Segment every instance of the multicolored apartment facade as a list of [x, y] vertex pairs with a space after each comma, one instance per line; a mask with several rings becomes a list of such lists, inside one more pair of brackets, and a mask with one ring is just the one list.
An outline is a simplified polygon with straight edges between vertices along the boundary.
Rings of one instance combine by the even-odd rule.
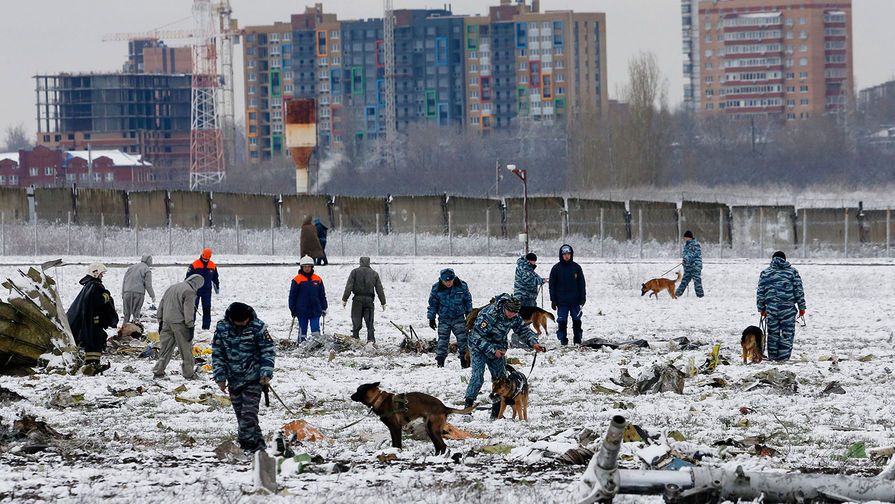
[[852, 15], [852, 0], [682, 0], [684, 47], [685, 102], [694, 110], [705, 114], [728, 113], [737, 117], [764, 116], [791, 121], [803, 120], [817, 115], [842, 112], [854, 106], [853, 86]]
[[[443, 127], [468, 128], [483, 132], [516, 126], [525, 121], [553, 122], [568, 121], [577, 113], [597, 113], [608, 109], [606, 70], [606, 30], [604, 14], [563, 11], [539, 12], [538, 1], [502, 0], [485, 15], [459, 17], [446, 9], [395, 10], [395, 90], [397, 131], [402, 132], [416, 124], [427, 122]], [[385, 135], [385, 56], [382, 18], [339, 21], [334, 14], [325, 14], [320, 3], [284, 23], [243, 28], [246, 123], [250, 161], [257, 162], [285, 154], [283, 116], [283, 103], [290, 98], [315, 98], [318, 108], [318, 143], [323, 149], [340, 148]]]

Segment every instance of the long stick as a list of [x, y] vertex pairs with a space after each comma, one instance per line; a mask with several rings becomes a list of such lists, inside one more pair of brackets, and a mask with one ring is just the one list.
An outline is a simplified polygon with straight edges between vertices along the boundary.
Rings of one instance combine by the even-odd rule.
[[268, 389], [272, 392], [274, 396], [286, 410], [286, 411], [294, 417], [298, 417], [300, 415], [298, 415], [289, 408], [283, 401], [274, 389], [269, 385], [268, 384]]
[[296, 320], [296, 317], [293, 316], [292, 319], [289, 332], [287, 337], [287, 341], [291, 341], [291, 335], [294, 329]]

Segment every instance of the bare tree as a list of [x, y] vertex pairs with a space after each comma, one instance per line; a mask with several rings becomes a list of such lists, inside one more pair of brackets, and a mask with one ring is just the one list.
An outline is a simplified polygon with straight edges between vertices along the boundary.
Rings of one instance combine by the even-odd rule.
[[23, 149], [28, 149], [33, 148], [34, 144], [27, 134], [23, 123], [13, 126], [11, 125], [6, 127], [4, 138], [4, 150], [8, 152], [17, 151]]

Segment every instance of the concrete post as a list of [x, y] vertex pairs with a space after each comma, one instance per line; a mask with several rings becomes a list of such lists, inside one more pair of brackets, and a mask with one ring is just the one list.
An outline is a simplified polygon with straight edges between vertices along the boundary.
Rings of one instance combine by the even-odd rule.
[[491, 255], [491, 247], [490, 224], [490, 208], [486, 208], [486, 216], [485, 214], [486, 219], [485, 224], [486, 232], [487, 252], [487, 256], [490, 257]]
[[453, 243], [452, 220], [452, 212], [448, 211], [448, 226], [449, 248], [449, 256], [453, 256]]
[[100, 239], [101, 249], [101, 257], [105, 258], [105, 232], [104, 217], [104, 213], [101, 213]]
[[241, 253], [240, 232], [239, 219], [238, 215], [236, 215], [235, 218], [236, 245], [236, 254], [238, 255], [242, 254]]
[[415, 211], [412, 215], [412, 221], [413, 243], [413, 254], [415, 257], [418, 256], [418, 252], [417, 229], [417, 223]]
[[344, 258], [345, 254], [344, 245], [344, 239], [343, 224], [342, 215], [340, 212], [339, 217], [339, 225], [340, 247], [340, 255]]
[[724, 229], [724, 207], [719, 208], [719, 254], [720, 258], [723, 258], [724, 246], [723, 247], [724, 239], [723, 241]]
[[638, 225], [639, 247], [639, 256], [642, 260], [643, 256], [643, 228], [642, 209], [638, 209]]
[[606, 257], [604, 255], [604, 243], [605, 239], [604, 228], [604, 220], [605, 208], [600, 208], [600, 223], [599, 221], [600, 229], [600, 258]]
[[379, 256], [381, 255], [380, 232], [380, 216], [378, 212], [375, 216], [376, 218], [376, 255]]
[[764, 237], [764, 211], [763, 207], [759, 207], [759, 259], [764, 257], [764, 245], [763, 241]]
[[201, 225], [201, 236], [202, 246], [201, 248], [203, 249], [207, 247], [205, 227], [205, 219], [203, 219]]
[[71, 211], [67, 211], [67, 237], [66, 250], [66, 254], [70, 256], [71, 254], [71, 232], [72, 218]]
[[802, 238], [803, 258], [807, 258], [809, 254], [808, 251], [808, 239], [807, 235], [808, 223], [808, 210], [803, 208], [802, 212], [803, 216], [802, 223]]
[[275, 255], [275, 220], [274, 216], [270, 216], [270, 232], [271, 244], [270, 255], [273, 256]]
[[0, 255], [6, 256], [5, 225], [5, 212], [0, 212]]
[[33, 226], [34, 253], [35, 259], [38, 255], [39, 248], [38, 245], [38, 234], [37, 219], [36, 215], [32, 222]]
[[848, 214], [848, 207], [844, 211], [844, 257], [848, 258], [848, 241], [849, 237]]
[[168, 242], [168, 256], [172, 255], [172, 229], [170, 221], [169, 220], [167, 228]]
[[886, 212], [886, 258], [890, 257], [890, 251], [891, 235], [890, 237], [891, 229], [890, 223], [891, 213], [891, 209], [887, 209]]
[[134, 227], [133, 225], [134, 231], [135, 245], [134, 256], [141, 256], [139, 249], [140, 249], [139, 236], [139, 227], [138, 216], [134, 214]]

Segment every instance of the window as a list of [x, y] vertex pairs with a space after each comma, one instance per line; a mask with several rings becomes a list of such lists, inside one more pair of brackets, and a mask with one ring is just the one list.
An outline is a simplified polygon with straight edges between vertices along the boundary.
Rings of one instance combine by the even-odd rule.
[[712, 83], [713, 81], [713, 76], [707, 76], [704, 78], [704, 82], [707, 83]]
[[787, 106], [790, 108], [791, 108], [795, 107], [795, 100], [789, 99], [786, 102]]
[[809, 89], [808, 85], [801, 85], [800, 88], [800, 93], [806, 93], [810, 90]]
[[786, 79], [794, 79], [795, 77], [795, 76], [794, 72], [787, 72], [786, 75]]
[[29, 175], [33, 177], [34, 177], [38, 176], [39, 170], [38, 172], [38, 168], [34, 167], [33, 167], [29, 169]]
[[340, 32], [338, 31], [331, 31], [330, 34], [330, 38], [334, 40], [339, 39], [340, 37]]
[[285, 41], [290, 41], [291, 39], [291, 33], [287, 32], [282, 34], [282, 40]]
[[280, 40], [280, 34], [278, 33], [271, 33], [270, 36], [270, 40], [271, 42], [275, 42]]
[[490, 101], [492, 96], [491, 80], [491, 77], [481, 77], [480, 82], [481, 93], [481, 97], [482, 101]]
[[14, 175], [10, 176], [10, 184], [13, 185], [18, 185], [19, 183], [19, 178], [17, 175]]
[[808, 72], [800, 72], [799, 75], [800, 80], [803, 80], [808, 78]]
[[5, 185], [6, 183], [6, 177], [2, 175], [0, 175], [0, 185]]
[[257, 79], [257, 74], [253, 72], [250, 72], [248, 75], [248, 80], [251, 81], [256, 81]]
[[248, 94], [256, 94], [257, 91], [256, 86], [249, 86], [248, 90]]
[[800, 58], [799, 62], [800, 66], [807, 66], [808, 64], [808, 59], [806, 58]]
[[804, 17], [800, 17], [799, 20], [799, 24], [801, 25], [805, 25], [806, 23], [806, 18]]
[[111, 182], [114, 181], [114, 173], [110, 172], [105, 174], [105, 179], [107, 182]]
[[523, 49], [527, 48], [527, 23], [523, 22], [519, 22], [515, 24], [516, 30], [516, 49]]
[[800, 105], [803, 106], [808, 106], [809, 104], [809, 100], [807, 99], [801, 99], [800, 101]]
[[714, 40], [713, 39], [711, 34], [707, 34], [704, 39], [704, 40], [706, 43], [710, 43]]
[[448, 37], [437, 37], [435, 43], [435, 62], [437, 66], [444, 66], [448, 64]]
[[807, 52], [808, 48], [806, 44], [802, 44], [801, 46], [800, 44], [800, 52]]
[[713, 50], [709, 49], [705, 50], [705, 57], [712, 57], [714, 53], [713, 54]]
[[806, 31], [801, 31], [800, 34], [799, 38], [802, 39], [807, 39], [808, 37], [808, 35]]
[[46, 167], [44, 173], [45, 176], [51, 176], [55, 175], [55, 171], [54, 168], [50, 167]]

